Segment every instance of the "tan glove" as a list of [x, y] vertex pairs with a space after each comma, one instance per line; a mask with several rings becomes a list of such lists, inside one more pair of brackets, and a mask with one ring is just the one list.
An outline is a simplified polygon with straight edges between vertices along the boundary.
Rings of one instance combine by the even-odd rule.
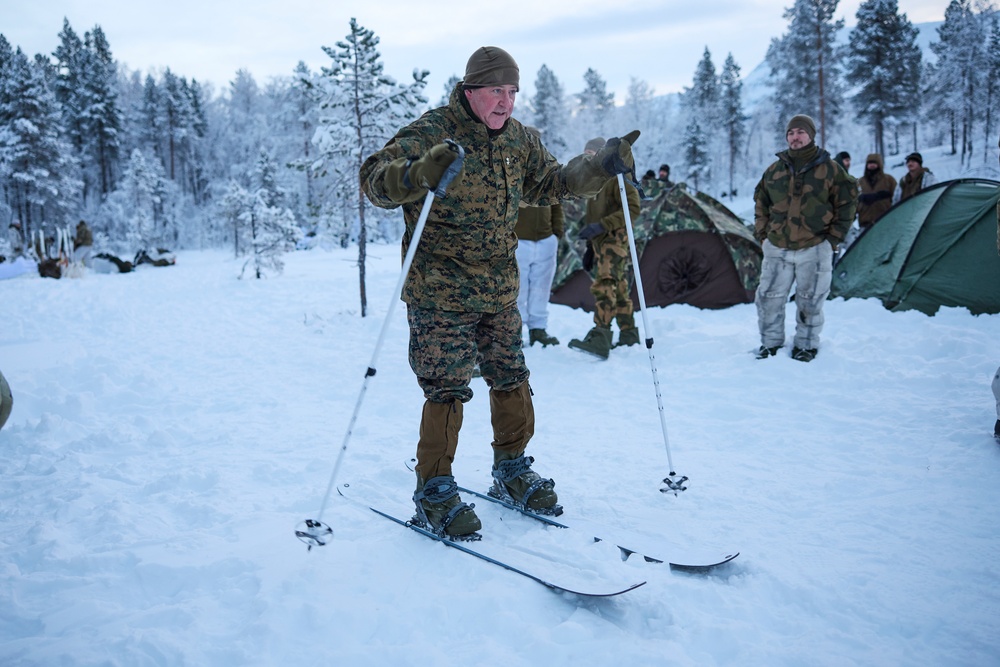
[[418, 200], [425, 195], [426, 190], [436, 188], [446, 170], [459, 155], [449, 143], [441, 143], [435, 145], [419, 159], [405, 158], [396, 159], [387, 167], [385, 175], [385, 188], [387, 196], [395, 202], [402, 204]]

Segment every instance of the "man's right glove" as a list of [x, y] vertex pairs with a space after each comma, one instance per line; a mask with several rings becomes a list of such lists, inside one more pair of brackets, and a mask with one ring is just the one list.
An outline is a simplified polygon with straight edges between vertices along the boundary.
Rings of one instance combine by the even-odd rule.
[[634, 161], [631, 148], [641, 133], [637, 129], [620, 138], [611, 138], [596, 155], [591, 156], [581, 155], [574, 158], [563, 168], [568, 190], [579, 197], [590, 197], [596, 195], [610, 178], [634, 170]]
[[576, 237], [581, 240], [589, 240], [605, 232], [605, 229], [601, 223], [590, 223], [582, 228]]
[[435, 189], [440, 182], [442, 176], [446, 170], [458, 156], [452, 146], [446, 143], [441, 143], [434, 146], [420, 158], [412, 162], [403, 175], [403, 184], [408, 188]]
[[608, 140], [604, 147], [598, 152], [596, 158], [610, 177], [634, 171], [634, 159], [631, 151], [631, 147], [640, 135], [640, 130], [635, 130], [620, 138], [616, 137]]

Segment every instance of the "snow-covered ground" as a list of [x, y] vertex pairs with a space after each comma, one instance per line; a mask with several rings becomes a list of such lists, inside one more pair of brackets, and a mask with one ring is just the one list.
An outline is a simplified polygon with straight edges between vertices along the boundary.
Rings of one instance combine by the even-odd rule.
[[[753, 305], [710, 312], [679, 305], [649, 312], [674, 464], [691, 484], [679, 497], [658, 492], [668, 466], [646, 349], [618, 349], [603, 363], [566, 349], [565, 342], [588, 331], [589, 314], [554, 305], [549, 329], [564, 345], [526, 350], [537, 411], [536, 470], [555, 479], [568, 524], [583, 518], [641, 534], [664, 549], [740, 550], [735, 562], [706, 577], [674, 573], [660, 564], [608, 561], [602, 567], [649, 583], [631, 593], [598, 601], [567, 596], [418, 536], [334, 494], [323, 517], [335, 529], [332, 543], [309, 552], [293, 534], [296, 524], [318, 512], [399, 274], [398, 246], [369, 248], [368, 317], [360, 318], [355, 249], [288, 254], [283, 277], [237, 281], [241, 263], [220, 252], [180, 252], [176, 266], [55, 281], [29, 276], [0, 281], [0, 365], [15, 394], [14, 412], [0, 436], [0, 664], [7, 666], [282, 665], [788, 665], [1000, 665], [1000, 447], [991, 435], [995, 418], [990, 380], [1000, 360], [1000, 318], [946, 308], [934, 316], [887, 312], [877, 301], [830, 301], [820, 354], [813, 363], [752, 358], [758, 339]], [[407, 503], [414, 482], [403, 462], [413, 454], [422, 397], [406, 361], [405, 308], [395, 310], [337, 481], [368, 488], [384, 502]], [[485, 489], [491, 463], [487, 389], [476, 379], [455, 467], [460, 484]], [[483, 510], [485, 533], [525, 543], [557, 531]]]

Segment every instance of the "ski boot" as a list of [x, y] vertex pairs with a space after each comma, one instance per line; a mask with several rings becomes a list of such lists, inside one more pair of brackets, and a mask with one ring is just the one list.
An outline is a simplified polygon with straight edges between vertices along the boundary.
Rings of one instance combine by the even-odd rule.
[[619, 339], [617, 343], [614, 347], [632, 346], [640, 343], [639, 333], [637, 328], [633, 327], [631, 328], [621, 329], [619, 333]]
[[564, 509], [557, 503], [558, 497], [554, 489], [554, 480], [544, 479], [531, 469], [534, 458], [523, 454], [513, 455], [496, 452], [492, 474], [494, 482], [487, 495], [539, 514], [559, 516]]
[[442, 538], [460, 541], [469, 541], [482, 539], [477, 532], [481, 527], [481, 522], [474, 511], [474, 504], [464, 503], [459, 496], [456, 483], [452, 475], [433, 477], [425, 482], [418, 477], [417, 489], [412, 497], [417, 511], [412, 520], [414, 524], [429, 530]]
[[559, 345], [559, 340], [553, 336], [548, 334], [545, 329], [529, 329], [529, 346], [533, 346], [536, 342], [541, 343], [542, 347], [545, 347], [549, 345]]
[[583, 340], [573, 339], [568, 345], [569, 348], [576, 349], [605, 360], [609, 358], [612, 340], [612, 335], [610, 327], [605, 327], [595, 326], [588, 332]]
[[782, 346], [767, 347], [762, 344], [755, 354], [755, 359], [765, 359], [769, 357], [776, 356], [778, 351]]
[[792, 358], [802, 362], [809, 362], [816, 358], [818, 351], [816, 348], [804, 348], [794, 347], [792, 353]]

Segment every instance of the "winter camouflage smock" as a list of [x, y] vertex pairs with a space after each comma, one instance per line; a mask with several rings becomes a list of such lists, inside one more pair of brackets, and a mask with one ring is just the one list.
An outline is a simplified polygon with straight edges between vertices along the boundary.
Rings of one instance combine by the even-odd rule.
[[857, 202], [857, 185], [855, 179], [834, 162], [827, 151], [819, 149], [814, 157], [796, 171], [789, 150], [777, 154], [778, 160], [768, 167], [755, 190], [755, 238], [762, 243], [765, 238], [777, 247], [794, 250], [809, 248], [827, 240], [835, 247], [843, 240], [854, 219]]
[[[515, 252], [517, 241], [515, 229], [520, 201], [535, 205], [549, 205], [574, 196], [567, 188], [563, 167], [520, 122], [512, 118], [499, 130], [492, 131], [463, 104], [464, 96], [461, 82], [453, 89], [448, 105], [431, 110], [401, 130], [380, 150], [367, 159], [360, 170], [361, 187], [373, 204], [387, 209], [401, 205], [389, 197], [386, 185], [386, 170], [399, 158], [419, 158], [435, 145], [452, 138], [466, 150], [463, 170], [449, 186], [445, 198], [435, 198], [402, 292], [402, 300], [412, 307], [450, 311], [496, 313], [515, 306], [520, 281]], [[401, 248], [405, 257], [424, 199], [422, 190], [410, 201], [402, 203], [406, 227]]]

